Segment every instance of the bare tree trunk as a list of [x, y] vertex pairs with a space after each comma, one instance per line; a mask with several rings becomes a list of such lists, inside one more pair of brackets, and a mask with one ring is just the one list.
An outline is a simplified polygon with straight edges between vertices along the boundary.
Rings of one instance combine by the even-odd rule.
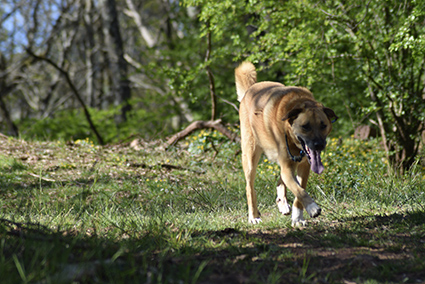
[[111, 63], [112, 77], [113, 82], [112, 86], [117, 87], [115, 95], [115, 105], [121, 105], [121, 112], [120, 116], [116, 118], [118, 124], [127, 120], [127, 113], [132, 109], [129, 101], [131, 97], [130, 83], [128, 79], [127, 63], [124, 58], [124, 51], [118, 18], [115, 0], [100, 0], [102, 15], [104, 22], [104, 31], [109, 57]]
[[86, 46], [85, 50], [86, 56], [85, 60], [87, 69], [86, 72], [86, 88], [87, 104], [92, 107], [96, 107], [96, 100], [95, 75], [98, 71], [96, 70], [97, 65], [95, 61], [95, 56], [94, 54], [96, 45], [95, 44], [95, 34], [93, 26], [94, 26], [92, 16], [93, 18], [93, 4], [92, 0], [86, 0], [84, 6], [84, 22], [86, 29]]
[[0, 106], [1, 114], [4, 120], [5, 120], [8, 127], [8, 135], [17, 136], [19, 135], [18, 129], [16, 125], [13, 121], [11, 117], [7, 107], [3, 99], [3, 93], [4, 92], [0, 93]]
[[[7, 75], [4, 75], [4, 77], [0, 77], [0, 109], [1, 115], [6, 123], [8, 127], [8, 134], [14, 136], [18, 136], [19, 133], [16, 125], [13, 121], [6, 105], [3, 99], [6, 95], [16, 88], [17, 84], [15, 83], [10, 84], [12, 85], [7, 85], [6, 80]], [[4, 72], [6, 74], [5, 72], [6, 68], [6, 60], [4, 56], [0, 52], [0, 71]]]
[[[211, 121], [214, 121], [216, 118], [216, 113], [217, 109], [216, 105], [216, 101], [215, 86], [214, 77], [211, 70], [209, 66], [209, 62], [211, 55], [212, 50], [211, 35], [211, 31], [208, 31], [207, 38], [207, 50], [205, 59], [206, 65], [206, 70], [208, 77], [209, 81], [209, 85], [211, 101]], [[209, 28], [209, 21], [207, 24], [207, 28]]]
[[133, 0], [126, 0], [127, 5], [128, 9], [124, 11], [125, 14], [133, 19], [141, 36], [145, 41], [148, 47], [150, 47], [150, 48], [154, 46], [156, 42], [154, 38], [150, 32], [147, 28], [143, 23], [141, 17], [137, 11], [132, 1]]

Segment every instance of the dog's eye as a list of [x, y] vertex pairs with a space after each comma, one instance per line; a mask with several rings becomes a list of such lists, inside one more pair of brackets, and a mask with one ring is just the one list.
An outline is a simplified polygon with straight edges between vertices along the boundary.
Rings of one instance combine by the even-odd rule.
[[321, 129], [323, 130], [327, 128], [327, 125], [325, 124], [321, 124]]
[[306, 125], [302, 125], [303, 130], [308, 131], [311, 129], [311, 128], [310, 124], [304, 124]]

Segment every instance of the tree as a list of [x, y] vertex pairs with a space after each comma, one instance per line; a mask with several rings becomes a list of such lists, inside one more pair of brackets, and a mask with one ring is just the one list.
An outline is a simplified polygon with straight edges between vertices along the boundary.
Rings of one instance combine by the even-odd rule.
[[[89, 122], [82, 113], [91, 115], [107, 142], [116, 139], [122, 139], [131, 132], [139, 132], [146, 135], [158, 132], [165, 128], [169, 131], [170, 117], [179, 114], [181, 104], [173, 97], [174, 93], [169, 88], [167, 78], [163, 77], [164, 72], [152, 69], [166, 69], [162, 56], [183, 35], [175, 36], [178, 30], [178, 20], [181, 15], [173, 1], [151, 0], [134, 3], [130, 0], [124, 1], [97, 1], [39, 0], [30, 2], [21, 0], [6, 0], [5, 12], [1, 14], [0, 51], [5, 58], [0, 75], [1, 84], [6, 87], [1, 90], [2, 113], [1, 122], [7, 122], [9, 132], [17, 134], [12, 128], [11, 122], [20, 127], [21, 133], [29, 130], [31, 137], [36, 130], [42, 130], [40, 137], [73, 139], [96, 135], [87, 131]], [[65, 71], [73, 86], [63, 79], [64, 73], [59, 70]], [[67, 122], [67, 128], [60, 125], [59, 118]], [[81, 108], [82, 103], [88, 106], [87, 111]], [[1, 131], [5, 131], [5, 124], [1, 124]], [[37, 59], [24, 51], [29, 50]], [[74, 95], [79, 92], [80, 100]]]
[[[8, 85], [6, 75], [2, 77], [4, 78], [0, 78], [0, 111], [4, 121], [6, 122], [8, 130], [8, 134], [13, 136], [17, 136], [18, 134], [18, 129], [16, 125], [13, 121], [11, 117], [10, 113], [3, 98], [4, 97], [16, 87], [16, 84], [14, 84]], [[6, 61], [4, 56], [0, 53], [0, 72], [5, 73], [6, 69]]]
[[[276, 80], [288, 85], [301, 85], [310, 88], [318, 99], [335, 110], [341, 118], [334, 130], [340, 135], [348, 135], [359, 123], [373, 123], [379, 128], [388, 158], [393, 167], [402, 171], [409, 168], [415, 161], [420, 142], [419, 133], [424, 130], [425, 49], [424, 0], [395, 1], [325, 0], [284, 1], [234, 0], [213, 1], [203, 0], [164, 1], [160, 0], [134, 1], [130, 0], [38, 1], [6, 0], [8, 4], [1, 7], [0, 51], [4, 59], [1, 66], [0, 81], [3, 87], [0, 96], [2, 120], [8, 124], [9, 131], [13, 132], [13, 123], [21, 129], [25, 128], [25, 120], [34, 129], [33, 120], [44, 131], [49, 129], [52, 135], [71, 129], [64, 137], [88, 136], [86, 123], [80, 122], [81, 102], [85, 103], [100, 133], [106, 132], [105, 142], [133, 133], [160, 133], [164, 136], [186, 124], [198, 121], [205, 122], [191, 126], [215, 125], [214, 121], [234, 122], [238, 120], [233, 72], [238, 63], [247, 59], [253, 61], [260, 70], [258, 80]], [[76, 119], [64, 119], [69, 127], [64, 128], [59, 124], [54, 128], [42, 123], [62, 116]], [[39, 57], [49, 59], [54, 65], [45, 60], [37, 60], [25, 53], [24, 46]], [[59, 70], [65, 70], [76, 89], [62, 79], [63, 74]], [[112, 123], [115, 117], [120, 117], [119, 121]], [[171, 120], [178, 122], [171, 128]], [[80, 95], [81, 101], [75, 95], [76, 90]]]
[[272, 1], [229, 1], [187, 0], [186, 5], [198, 6], [201, 10], [199, 16], [205, 30], [211, 30], [214, 38], [224, 37], [228, 42], [218, 52], [230, 54], [238, 61], [248, 59], [276, 74], [268, 78], [278, 80], [288, 85], [302, 85], [310, 88], [320, 100], [336, 110], [339, 115], [349, 121], [349, 115], [354, 112], [359, 118], [357, 123], [367, 118], [378, 126], [384, 143], [388, 159], [393, 167], [402, 171], [408, 169], [414, 162], [419, 149], [420, 137], [419, 133], [424, 130], [424, 77], [425, 73], [424, 50], [424, 1], [372, 1], [366, 2], [357, 0], [343, 1], [286, 1], [279, 3]]
[[370, 100], [364, 111], [374, 113], [376, 117], [376, 123], [380, 129], [388, 159], [395, 169], [399, 169], [402, 172], [410, 168], [415, 161], [420, 142], [420, 134], [424, 129], [425, 111], [424, 83], [425, 67], [424, 50], [425, 18], [423, 1], [408, 1], [401, 3], [397, 1], [370, 1], [361, 5], [353, 0], [352, 5], [345, 8], [331, 9], [328, 5], [324, 11], [327, 20], [334, 23], [339, 34], [349, 34], [350, 51], [358, 60], [357, 68], [362, 72], [358, 75], [367, 85], [365, 92]]

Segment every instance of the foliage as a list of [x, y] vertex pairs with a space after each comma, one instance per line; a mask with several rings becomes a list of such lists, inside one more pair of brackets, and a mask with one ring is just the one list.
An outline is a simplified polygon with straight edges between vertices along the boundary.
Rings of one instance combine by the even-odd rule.
[[173, 49], [161, 51], [162, 56], [160, 60], [154, 60], [151, 64], [157, 73], [155, 77], [163, 79], [169, 87], [171, 96], [186, 103], [194, 120], [206, 120], [210, 119], [211, 106], [210, 95], [210, 83], [207, 75], [206, 68], [209, 67], [214, 78], [214, 85], [216, 92], [218, 118], [221, 118], [225, 122], [233, 123], [238, 120], [238, 113], [229, 102], [236, 102], [236, 94], [234, 85], [233, 70], [235, 66], [232, 62], [232, 56], [229, 50], [226, 37], [222, 38], [215, 35], [212, 40], [212, 47], [210, 60], [206, 60], [206, 56], [208, 49], [207, 40], [205, 31], [200, 31], [201, 27], [197, 19], [188, 18], [184, 13], [181, 17], [181, 26], [185, 36], [184, 40], [177, 40], [173, 45]]
[[[239, 61], [245, 58], [275, 71], [275, 76], [269, 76], [268, 80], [278, 80], [288, 85], [301, 85], [311, 88], [318, 99], [335, 110], [341, 118], [342, 133], [347, 134], [367, 119], [379, 127], [383, 135], [387, 157], [394, 168], [408, 169], [414, 162], [420, 143], [420, 134], [424, 127], [424, 105], [423, 90], [424, 62], [423, 58], [425, 29], [423, 24], [424, 18], [423, 1], [409, 1], [402, 4], [397, 1], [370, 1], [366, 3], [354, 0], [343, 3], [339, 1], [284, 1], [278, 5], [273, 1], [227, 1], [213, 2], [206, 0], [187, 0], [185, 5], [198, 5], [201, 10], [199, 16], [205, 31], [209, 26], [217, 38], [225, 38], [229, 47], [222, 47], [219, 52], [231, 55], [233, 59]], [[244, 26], [248, 31], [242, 32]], [[233, 53], [225, 53], [231, 49]]]
[[[233, 71], [239, 62], [247, 59], [253, 61], [259, 70], [259, 80], [279, 81], [287, 85], [302, 85], [311, 89], [318, 100], [334, 110], [340, 118], [334, 130], [339, 136], [348, 137], [359, 124], [374, 124], [379, 128], [390, 165], [397, 169], [406, 170], [414, 164], [419, 150], [420, 134], [424, 127], [424, 52], [425, 16], [423, 0], [400, 1], [314, 1], [202, 0], [164, 1], [149, 0], [141, 2], [131, 1], [115, 1], [119, 26], [123, 40], [122, 54], [115, 51], [105, 16], [103, 2], [39, 1], [37, 5], [19, 5], [23, 1], [10, 2], [10, 7], [2, 8], [2, 36], [7, 40], [0, 43], [1, 52], [0, 103], [2, 118], [1, 132], [13, 127], [13, 120], [18, 122], [24, 137], [81, 138], [89, 136], [87, 127], [79, 112], [82, 103], [88, 105], [108, 143], [136, 133], [146, 138], [159, 136], [163, 137], [196, 119], [210, 119], [212, 77], [218, 101], [217, 117], [232, 125], [238, 121], [238, 114], [233, 104], [236, 100]], [[131, 113], [127, 122], [120, 124], [117, 113], [118, 104], [128, 102], [117, 94], [118, 86], [115, 82], [127, 83], [127, 79], [131, 83]], [[117, 52], [122, 70], [128, 68], [128, 79], [115, 72]], [[21, 28], [18, 19], [25, 21], [25, 28]], [[80, 93], [81, 101], [76, 98], [76, 92]], [[36, 135], [35, 130], [46, 133]], [[211, 37], [211, 49], [207, 42]], [[30, 56], [30, 50], [38, 56]]]
[[[220, 152], [222, 154], [230, 156], [234, 153], [235, 147], [239, 147], [239, 143], [235, 142], [231, 142], [221, 133], [216, 130], [204, 129], [198, 133], [194, 135], [189, 136], [186, 140], [187, 140], [184, 145], [188, 147], [189, 153], [197, 155], [203, 154], [207, 151], [211, 151], [212, 150], [216, 153]], [[227, 127], [234, 132], [237, 130]]]
[[[86, 118], [79, 116], [85, 104], [98, 119], [99, 131], [108, 141], [122, 139], [125, 134], [138, 134], [147, 138], [158, 135], [162, 137], [178, 129], [192, 116], [202, 114], [205, 110], [198, 112], [199, 106], [192, 104], [194, 115], [187, 107], [188, 93], [169, 89], [179, 84], [168, 84], [175, 77], [186, 74], [182, 71], [195, 69], [196, 64], [190, 64], [189, 56], [194, 56], [196, 48], [205, 53], [192, 31], [196, 31], [196, 22], [174, 1], [120, 1], [100, 2], [38, 1], [32, 5], [22, 5], [23, 1], [10, 1], [2, 10], [1, 32], [7, 40], [0, 42], [0, 84], [1, 118], [0, 131], [7, 132], [11, 121], [18, 122], [21, 134], [42, 137], [47, 134], [35, 134], [30, 127], [35, 122], [38, 129], [48, 133], [46, 137], [66, 139], [87, 136]], [[118, 115], [119, 104], [123, 110], [133, 109], [130, 121], [122, 121], [127, 115]], [[69, 117], [73, 126], [66, 130], [60, 128], [65, 117]], [[123, 45], [121, 51], [117, 43], [117, 33], [121, 34]], [[127, 83], [130, 83], [132, 100], [128, 101]], [[110, 29], [107, 23], [121, 25]], [[117, 9], [117, 16], [106, 13]], [[150, 35], [152, 42], [148, 43], [146, 34]], [[185, 94], [183, 101], [180, 93]]]
[[[146, 139], [152, 139], [169, 134], [174, 130], [171, 122], [171, 118], [179, 114], [164, 96], [163, 100], [156, 98], [151, 101], [145, 100], [141, 101], [133, 99], [131, 103], [134, 109], [129, 112], [127, 121], [117, 124], [115, 123], [114, 119], [120, 112], [120, 107], [111, 108], [106, 110], [98, 110], [91, 107], [90, 112], [95, 125], [101, 132], [106, 143], [108, 143], [125, 140], [136, 133]], [[89, 137], [92, 141], [96, 141], [96, 138], [92, 132], [80, 108], [58, 112], [52, 117], [47, 117], [41, 120], [37, 119], [24, 119], [18, 123], [21, 131], [21, 136], [25, 138], [37, 140], [54, 140], [69, 141]], [[156, 111], [152, 113], [146, 109], [147, 104], [152, 104]], [[144, 107], [137, 107], [142, 103]]]
[[[346, 48], [344, 41], [334, 46], [330, 46], [334, 41], [331, 31], [328, 38], [322, 37], [326, 30], [332, 30], [329, 25], [323, 25], [325, 15], [308, 2], [288, 1], [283, 2], [278, 5], [272, 1], [221, 1], [212, 3], [206, 0], [204, 1], [184, 1], [188, 5], [198, 5], [201, 9], [199, 17], [204, 24], [203, 34], [205, 34], [208, 26], [213, 33], [215, 41], [220, 41], [220, 47], [216, 52], [218, 58], [226, 56], [237, 62], [247, 59], [255, 63], [259, 71], [259, 80], [279, 81], [287, 85], [300, 85], [308, 87], [313, 91], [317, 99], [335, 110], [341, 118], [339, 126], [334, 130], [346, 135], [353, 131], [353, 123], [359, 123], [361, 117], [351, 122], [347, 107], [354, 114], [360, 114], [358, 111], [362, 98], [360, 94], [366, 85], [352, 75], [357, 73]], [[348, 62], [342, 61], [345, 55]]]

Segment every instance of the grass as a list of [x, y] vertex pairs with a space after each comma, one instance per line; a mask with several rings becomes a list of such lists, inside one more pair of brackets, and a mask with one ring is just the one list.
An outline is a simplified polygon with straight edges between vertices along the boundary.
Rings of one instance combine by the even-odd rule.
[[330, 139], [327, 150], [322, 156], [327, 171], [320, 176], [312, 174], [308, 191], [323, 209], [321, 217], [310, 221], [307, 228], [293, 229], [289, 217], [280, 215], [275, 204], [275, 191], [278, 169], [265, 158], [260, 162], [256, 185], [263, 222], [256, 226], [248, 224], [243, 175], [240, 163], [239, 145], [229, 142], [215, 132], [201, 131], [167, 152], [160, 143], [143, 141], [99, 147], [87, 139], [70, 142], [31, 142], [0, 137], [0, 275], [5, 283], [280, 283], [393, 283], [425, 281], [425, 190], [424, 167], [419, 163], [402, 178], [389, 174], [378, 141], [359, 142], [353, 139]]

